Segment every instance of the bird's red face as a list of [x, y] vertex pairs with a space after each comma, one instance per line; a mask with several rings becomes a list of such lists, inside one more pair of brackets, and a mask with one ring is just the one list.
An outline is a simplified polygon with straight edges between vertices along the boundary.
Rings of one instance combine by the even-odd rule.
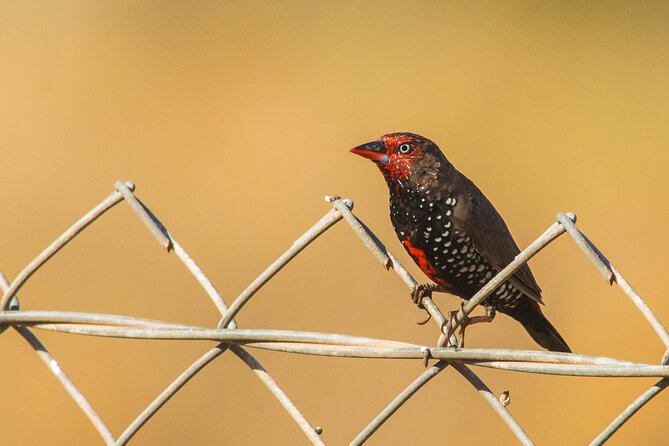
[[409, 133], [394, 133], [381, 136], [378, 140], [352, 148], [351, 152], [374, 161], [387, 179], [394, 180], [405, 180], [410, 174], [413, 166], [422, 156], [427, 139], [418, 135]]

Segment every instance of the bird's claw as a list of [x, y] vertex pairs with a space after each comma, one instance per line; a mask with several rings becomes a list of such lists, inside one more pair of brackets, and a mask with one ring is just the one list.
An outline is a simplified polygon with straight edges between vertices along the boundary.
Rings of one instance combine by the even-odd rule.
[[[464, 315], [459, 326], [459, 338], [457, 346], [459, 348], [463, 348], [464, 346], [465, 331], [468, 326], [478, 323], [488, 323], [493, 321], [496, 315], [496, 311], [494, 307], [490, 305], [485, 305], [485, 315], [470, 317], [464, 313], [464, 302], [461, 301], [461, 310]], [[453, 328], [453, 323], [457, 318], [459, 311], [449, 311], [447, 319], [441, 326], [441, 332], [449, 341], [455, 330]]]
[[426, 324], [431, 320], [432, 316], [427, 310], [426, 308], [425, 310], [427, 314], [427, 318], [425, 320], [417, 322], [418, 325], [422, 325], [421, 326]]
[[412, 302], [420, 308], [424, 308], [422, 302], [423, 299], [426, 295], [429, 296], [431, 295], [431, 290], [429, 290], [429, 284], [420, 284], [415, 286], [414, 286], [410, 294], [411, 296]]
[[411, 298], [413, 303], [417, 305], [421, 309], [425, 309], [428, 314], [427, 318], [422, 321], [416, 323], [419, 325], [424, 325], [431, 319], [431, 315], [424, 306], [422, 302], [425, 297], [431, 297], [433, 291], [439, 287], [433, 284], [419, 284], [414, 287], [411, 292]]
[[459, 334], [460, 336], [457, 345], [458, 348], [464, 348], [464, 340], [466, 327], [470, 324], [471, 320], [470, 317], [464, 314], [464, 302], [462, 301], [460, 302], [461, 310], [457, 310], [449, 311], [447, 319], [444, 322], [441, 327], [441, 331], [450, 344], [450, 340], [454, 333], [453, 324], [457, 319], [457, 316], [460, 311], [463, 311], [463, 317], [461, 320], [459, 327]]
[[413, 303], [417, 305], [420, 309], [424, 308], [422, 301], [427, 297], [431, 298], [433, 291], [444, 291], [446, 290], [439, 285], [431, 283], [425, 283], [414, 286], [411, 292], [411, 296]]

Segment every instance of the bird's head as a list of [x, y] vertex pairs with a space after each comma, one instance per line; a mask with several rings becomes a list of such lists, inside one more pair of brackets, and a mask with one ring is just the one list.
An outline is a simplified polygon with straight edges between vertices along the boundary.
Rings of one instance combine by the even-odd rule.
[[386, 179], [389, 185], [399, 181], [409, 180], [427, 175], [431, 176], [441, 168], [447, 166], [448, 162], [436, 144], [427, 138], [417, 134], [401, 132], [383, 135], [375, 141], [360, 145], [352, 149], [351, 152], [371, 160], [377, 165]]

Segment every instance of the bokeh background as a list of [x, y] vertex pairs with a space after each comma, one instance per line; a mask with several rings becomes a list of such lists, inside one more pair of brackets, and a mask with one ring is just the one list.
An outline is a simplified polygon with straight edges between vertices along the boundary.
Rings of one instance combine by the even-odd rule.
[[[392, 131], [413, 131], [433, 138], [455, 164], [480, 186], [504, 216], [521, 247], [526, 245], [551, 224], [557, 211], [576, 211], [580, 225], [668, 324], [667, 250], [669, 131], [669, 8], [667, 2], [341, 2], [1, 1], [0, 16], [0, 268], [10, 279], [69, 225], [109, 193], [117, 179], [136, 181], [138, 196], [149, 205], [210, 276], [228, 302], [329, 208], [322, 196], [335, 193], [355, 199], [357, 212], [420, 278], [424, 279], [397, 243], [387, 216], [387, 190], [373, 164], [347, 153], [350, 147]], [[119, 206], [91, 227], [34, 276], [19, 294], [24, 309], [89, 311], [138, 316], [213, 327], [219, 321], [214, 307], [174, 256], [165, 254], [126, 206]], [[405, 287], [396, 276], [383, 270], [344, 224], [339, 224], [304, 252], [254, 298], [237, 319], [242, 327], [312, 330], [368, 336], [430, 344], [438, 337], [434, 325], [416, 326], [424, 314], [411, 304]], [[225, 354], [188, 384], [133, 440], [134, 444], [306, 444], [301, 432], [259, 381], [232, 354]], [[662, 344], [621, 291], [608, 287], [572, 242], [564, 237], [530, 263], [544, 291], [547, 314], [576, 352], [655, 362], [663, 355]], [[39, 332], [41, 338], [117, 435], [178, 374], [212, 344], [100, 339]], [[423, 369], [419, 362], [317, 358], [253, 351], [312, 423], [323, 426], [327, 444], [345, 444]], [[582, 444], [588, 442], [655, 379], [604, 379], [537, 376], [482, 369], [477, 371], [496, 393], [510, 389], [513, 413], [538, 444]], [[0, 337], [2, 400], [0, 415], [1, 444], [99, 444], [98, 434], [25, 342], [11, 330]], [[400, 410], [368, 443], [377, 445], [424, 444], [516, 444], [511, 433], [462, 377], [448, 369]], [[609, 444], [666, 444], [669, 398], [663, 393], [627, 424]], [[468, 347], [537, 348], [520, 326], [503, 317], [468, 331]], [[436, 301], [445, 310], [459, 307], [456, 298], [441, 295]]]

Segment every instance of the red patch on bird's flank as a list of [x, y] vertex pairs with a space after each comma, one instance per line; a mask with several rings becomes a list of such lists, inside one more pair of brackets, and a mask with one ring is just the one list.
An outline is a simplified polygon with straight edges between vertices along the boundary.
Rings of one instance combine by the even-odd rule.
[[410, 239], [406, 238], [402, 243], [406, 248], [411, 257], [414, 259], [422, 271], [433, 281], [445, 287], [449, 287], [449, 285], [442, 279], [436, 276], [436, 270], [434, 266], [430, 263], [424, 251], [423, 250], [412, 245]]

